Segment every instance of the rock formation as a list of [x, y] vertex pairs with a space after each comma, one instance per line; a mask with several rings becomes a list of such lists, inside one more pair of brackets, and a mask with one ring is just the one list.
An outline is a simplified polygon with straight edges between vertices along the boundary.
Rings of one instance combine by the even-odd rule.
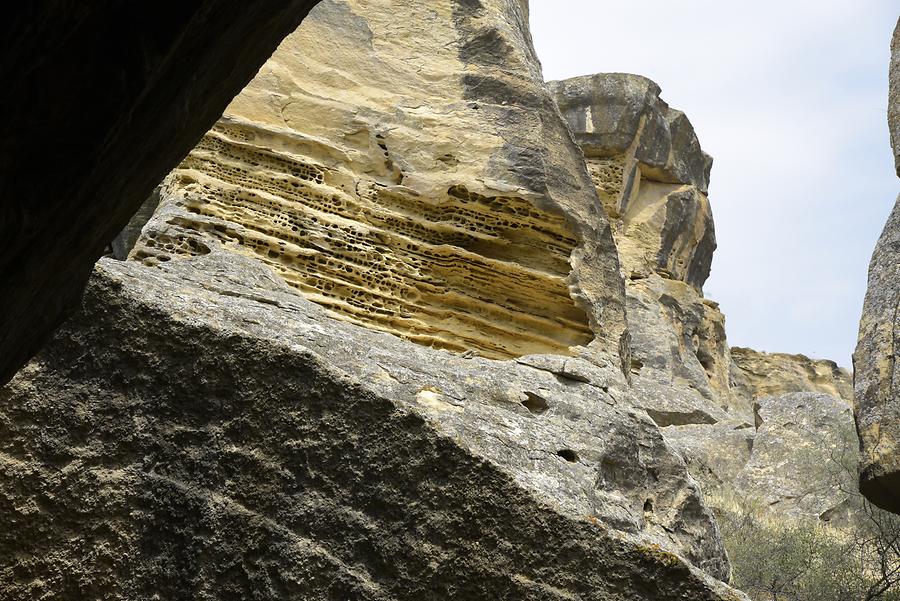
[[900, 19], [895, 28], [891, 45], [891, 59], [889, 77], [888, 122], [891, 142], [894, 152], [896, 173], [900, 177]]
[[628, 330], [631, 338], [631, 372], [643, 406], [661, 426], [717, 422], [731, 412], [750, 418], [750, 402], [735, 395], [732, 385], [734, 367], [725, 337], [724, 318], [715, 303], [702, 298], [702, 286], [708, 276], [716, 243], [711, 210], [707, 196], [712, 158], [703, 152], [688, 118], [662, 101], [659, 86], [642, 76], [623, 74], [600, 74], [550, 83], [560, 109], [581, 148], [613, 230], [626, 284]]
[[854, 355], [857, 425], [863, 450], [860, 479], [860, 489], [874, 504], [900, 514], [900, 392], [900, 345], [897, 341], [900, 336], [900, 288], [896, 285], [900, 278], [900, 197], [877, 244], [869, 269], [869, 284], [860, 325], [860, 340]]
[[[626, 74], [598, 74], [549, 84], [582, 152], [612, 227], [625, 278], [633, 387], [637, 402], [661, 428], [667, 440], [683, 454], [692, 473], [711, 495], [753, 496], [770, 506], [777, 519], [805, 518], [831, 520], [847, 503], [827, 472], [791, 471], [822, 453], [850, 454], [857, 443], [847, 435], [852, 397], [850, 375], [831, 361], [815, 361], [801, 355], [772, 354], [728, 347], [723, 316], [716, 303], [703, 298], [702, 286], [709, 274], [716, 243], [711, 207], [707, 197], [712, 159], [704, 153], [688, 118], [662, 101], [659, 86], [644, 77]], [[807, 494], [797, 491], [805, 486], [816, 492]], [[814, 424], [818, 434], [807, 431]]]
[[822, 393], [802, 392], [761, 398], [755, 404], [755, 424], [723, 422], [714, 425], [673, 427], [664, 429], [666, 438], [683, 451], [693, 475], [702, 482], [706, 495], [752, 499], [763, 506], [772, 518], [780, 520], [813, 520], [839, 525], [845, 520], [852, 484], [846, 465], [856, 465], [858, 451], [851, 407], [844, 401]]
[[4, 182], [0, 208], [0, 384], [5, 383], [36, 351], [69, 311], [74, 309], [95, 261], [157, 184], [199, 140], [287, 34], [294, 30], [315, 0], [232, 2], [228, 0], [193, 0], [182, 2], [128, 2], [121, 0], [81, 3], [34, 0], [6, 5], [0, 31], [5, 44], [0, 63], [2, 130], [0, 134], [0, 178]]
[[192, 597], [406, 599], [480, 598], [553, 599], [737, 599], [736, 595], [680, 559], [673, 551], [723, 579], [728, 572], [714, 523], [685, 467], [647, 416], [631, 408], [620, 370], [547, 355], [503, 362], [458, 356], [329, 318], [325, 310], [299, 296], [257, 261], [213, 252], [155, 269], [103, 259], [85, 296], [84, 309], [0, 395], [0, 430], [3, 434], [0, 512], [8, 526], [0, 536], [0, 572], [4, 598], [66, 597], [115, 599]]
[[[160, 204], [126, 262], [101, 260], [79, 313], [0, 395], [0, 514], [15, 527], [0, 534], [0, 592], [6, 596], [126, 599], [147, 597], [357, 599], [742, 599], [724, 584], [730, 570], [715, 521], [682, 459], [641, 407], [626, 375], [630, 367], [623, 281], [612, 231], [580, 152], [546, 89], [531, 45], [525, 2], [367, 2], [327, 0], [315, 9], [160, 189]], [[665, 262], [691, 291], [702, 268], [679, 270], [682, 256], [703, 260], [673, 228]], [[683, 196], [686, 214], [702, 215], [705, 198], [700, 185]], [[667, 130], [680, 145], [685, 122], [673, 114]], [[681, 166], [658, 163], [659, 178], [686, 173]]]
[[[408, 6], [410, 24], [391, 35], [383, 33], [398, 19], [374, 7], [360, 17], [353, 4], [332, 2], [314, 13], [305, 31], [290, 38], [164, 185], [161, 209], [132, 255], [148, 265], [220, 249], [260, 259], [306, 297], [329, 308], [330, 315], [439, 348], [502, 359], [537, 353], [616, 354], [624, 339], [624, 298], [614, 243], [578, 152], [545, 91], [527, 32], [525, 9], [516, 5], [501, 20], [492, 8], [459, 4], [439, 19], [424, 2]], [[424, 37], [418, 24], [426, 21], [439, 28]], [[337, 46], [321, 44], [322, 39], [343, 39]]]
[[[724, 495], [758, 499], [776, 520], [806, 520], [840, 526], [851, 511], [845, 478], [818, 468], [837, 458], [858, 461], [849, 375], [832, 362], [728, 347], [723, 314], [703, 293], [716, 244], [709, 190], [711, 163], [685, 114], [668, 106], [655, 83], [637, 75], [601, 74], [544, 84], [529, 34], [525, 0], [410, 2], [325, 0], [310, 14], [112, 242], [109, 255], [95, 270], [79, 311], [0, 394], [0, 507], [0, 590], [2, 598], [383, 599], [745, 599], [726, 584], [731, 570], [708, 499]], [[884, 398], [885, 314], [896, 304], [893, 226], [889, 226], [875, 259], [860, 351], [871, 369], [856, 376], [864, 451], [888, 428], [893, 405]]]
[[835, 520], [848, 504], [849, 472], [841, 472], [846, 463], [856, 464], [857, 442], [853, 430], [852, 409], [846, 402], [825, 394], [803, 392], [763, 398], [755, 404], [755, 420], [756, 432], [750, 457], [735, 483], [735, 489], [743, 496], [757, 495], [771, 511], [783, 518], [815, 517], [827, 522]]
[[[860, 468], [860, 491], [874, 503], [895, 513], [900, 513], [900, 342], [900, 252], [900, 196], [875, 249], [869, 268], [867, 292], [860, 324], [860, 339], [854, 355], [854, 380], [857, 424], [863, 452]], [[898, 171], [900, 176], [900, 21], [893, 37], [890, 79], [889, 122]]]
[[738, 370], [734, 381], [740, 396], [750, 399], [772, 396], [779, 396], [796, 392], [818, 392], [843, 401], [849, 405], [853, 403], [852, 374], [832, 361], [811, 359], [803, 355], [779, 353], [765, 353], [746, 348], [731, 347], [731, 356]]

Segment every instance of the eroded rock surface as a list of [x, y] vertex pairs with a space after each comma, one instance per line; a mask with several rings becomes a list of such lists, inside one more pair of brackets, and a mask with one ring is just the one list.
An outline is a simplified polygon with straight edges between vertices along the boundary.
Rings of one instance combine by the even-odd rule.
[[[527, 29], [526, 2], [366, 2], [327, 0], [294, 33], [160, 189], [160, 203], [127, 262], [101, 261], [79, 314], [0, 395], [0, 512], [13, 527], [0, 534], [0, 595], [127, 599], [151, 597], [354, 599], [743, 599], [725, 585], [730, 569], [715, 522], [683, 460], [640, 406], [629, 382], [624, 288], [613, 235], [587, 167], [543, 82]], [[672, 242], [670, 255], [695, 256], [682, 242]]]
[[614, 73], [580, 77], [550, 84], [558, 105], [583, 152], [593, 182], [612, 227], [626, 284], [627, 318], [630, 337], [631, 372], [643, 406], [661, 426], [714, 423], [733, 413], [750, 419], [749, 400], [738, 396], [732, 385], [733, 366], [725, 334], [724, 319], [716, 303], [703, 298], [702, 286], [709, 274], [716, 243], [711, 210], [707, 195], [712, 158], [703, 152], [688, 118], [681, 112], [670, 108], [660, 97], [660, 88], [642, 76]]
[[840, 519], [842, 511], [847, 511], [858, 453], [856, 436], [854, 430], [852, 409], [844, 400], [813, 392], [802, 392], [761, 398], [755, 404], [756, 433], [750, 458], [737, 478], [735, 489], [744, 496], [752, 496], [764, 502], [768, 509], [781, 518], [815, 518], [827, 522]]
[[[860, 336], [854, 356], [854, 380], [857, 428], [860, 435], [863, 454], [860, 466], [860, 490], [873, 503], [895, 513], [900, 513], [900, 341], [900, 225], [900, 195], [875, 249], [868, 271], [868, 287], [860, 323]], [[900, 19], [892, 43], [888, 120], [899, 176], [900, 172]]]
[[891, 60], [889, 76], [888, 121], [892, 146], [894, 151], [895, 161], [898, 176], [900, 176], [900, 19], [895, 27], [891, 47]]
[[131, 256], [149, 265], [221, 249], [262, 260], [305, 297], [327, 307], [334, 317], [395, 334], [424, 345], [505, 359], [535, 353], [618, 355], [624, 340], [624, 293], [613, 239], [581, 157], [544, 86], [527, 29], [527, 9], [525, 3], [367, 3], [325, 1], [283, 45], [164, 185], [161, 209]]
[[895, 513], [900, 513], [900, 341], [900, 259], [900, 196], [877, 244], [869, 269], [868, 289], [860, 323], [860, 339], [854, 355], [854, 378], [857, 428], [860, 435], [863, 453], [860, 469], [860, 491], [874, 503]]
[[853, 476], [858, 460], [858, 440], [854, 429], [852, 409], [846, 400], [815, 392], [796, 392], [759, 398], [754, 402], [754, 422], [726, 419], [715, 424], [678, 426], [664, 428], [665, 437], [683, 453], [691, 472], [703, 485], [704, 492], [714, 505], [737, 498], [760, 508], [772, 519], [782, 522], [799, 521], [816, 521], [840, 527], [845, 523], [849, 511], [855, 510], [850, 501], [855, 488]]
[[153, 2], [98, 1], [88, 3], [37, 1], [7, 5], [0, 29], [5, 46], [0, 65], [4, 92], [0, 101], [0, 178], [4, 183], [0, 198], [0, 383], [5, 383], [40, 347], [67, 312], [75, 308], [95, 261], [163, 178], [200, 139], [288, 33], [294, 30], [316, 1], [300, 0]]
[[847, 434], [852, 398], [850, 375], [831, 361], [814, 361], [802, 356], [760, 353], [747, 349], [731, 349], [727, 341], [724, 318], [717, 304], [703, 297], [702, 286], [708, 276], [716, 243], [710, 204], [706, 196], [712, 159], [703, 152], [687, 117], [661, 100], [659, 87], [642, 76], [624, 74], [600, 74], [550, 84], [560, 108], [580, 146], [613, 231], [625, 279], [633, 388], [638, 403], [661, 428], [667, 440], [682, 453], [691, 471], [717, 503], [733, 498], [752, 499], [766, 507], [772, 519], [832, 521], [846, 508], [846, 483], [833, 480], [833, 473], [808, 468], [823, 465], [823, 454], [846, 456], [855, 452], [855, 434]]
[[644, 413], [632, 408], [619, 367], [556, 356], [534, 356], [506, 362], [461, 357], [329, 318], [323, 308], [300, 297], [260, 262], [217, 250], [208, 255], [155, 268], [103, 259], [86, 294], [83, 310], [0, 395], [0, 512], [9, 526], [0, 533], [2, 595], [13, 599], [52, 595], [101, 599], [182, 598], [426, 599], [506, 597], [520, 599], [742, 599], [681, 559], [674, 552], [721, 578], [728, 572], [715, 524], [684, 465]]

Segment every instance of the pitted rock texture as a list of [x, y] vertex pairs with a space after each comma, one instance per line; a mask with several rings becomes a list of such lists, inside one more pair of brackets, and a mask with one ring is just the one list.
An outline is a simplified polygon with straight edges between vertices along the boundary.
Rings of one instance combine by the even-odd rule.
[[603, 207], [611, 223], [626, 284], [627, 319], [630, 338], [631, 371], [641, 404], [661, 426], [715, 423], [733, 413], [733, 419], [750, 419], [750, 402], [733, 387], [734, 368], [725, 336], [724, 319], [716, 303], [703, 299], [702, 286], [708, 276], [716, 244], [711, 208], [706, 196], [712, 159], [704, 153], [686, 115], [671, 108], [660, 98], [660, 87], [642, 76], [614, 73], [575, 78], [549, 84], [559, 107], [580, 146]]
[[[460, 352], [475, 350], [486, 357], [503, 358], [544, 352], [568, 354], [568, 347], [587, 345], [593, 338], [586, 316], [569, 295], [570, 256], [577, 242], [562, 216], [542, 211], [521, 197], [485, 197], [456, 186], [437, 202], [430, 202], [408, 190], [392, 188], [331, 169], [320, 168], [311, 161], [254, 147], [252, 128], [215, 128], [181, 165], [166, 188], [166, 199], [178, 198], [189, 219], [163, 212], [164, 220], [177, 223], [178, 235], [168, 225], [164, 235], [151, 228], [134, 258], [149, 265], [196, 254], [206, 238], [265, 262], [304, 296], [329, 308], [335, 316], [432, 346]], [[254, 174], [246, 174], [247, 162], [254, 166]]]
[[873, 503], [895, 513], [900, 513], [900, 285], [900, 196], [878, 242], [869, 267], [868, 287], [860, 323], [860, 337], [854, 356], [854, 377], [856, 420], [863, 452], [860, 468], [860, 490]]
[[85, 296], [83, 310], [0, 395], [0, 515], [7, 526], [0, 535], [0, 597], [9, 598], [54, 597], [104, 599], [180, 598], [427, 599], [468, 598], [563, 599], [744, 599], [684, 561], [679, 554], [721, 578], [729, 572], [715, 523], [683, 464], [644, 413], [631, 407], [627, 385], [615, 365], [602, 367], [580, 359], [545, 355], [504, 362], [460, 357], [329, 318], [323, 308], [299, 297], [262, 263], [222, 251], [153, 268], [102, 259]]
[[811, 359], [803, 355], [780, 353], [766, 353], [746, 348], [731, 347], [731, 356], [738, 369], [737, 384], [742, 395], [750, 399], [771, 396], [778, 396], [795, 392], [816, 392], [840, 399], [849, 404], [853, 404], [853, 393], [852, 374], [832, 361]]
[[92, 3], [37, 1], [7, 5], [0, 28], [5, 47], [0, 63], [4, 91], [0, 100], [0, 178], [4, 183], [0, 199], [0, 383], [6, 382], [37, 350], [70, 310], [74, 310], [94, 263], [158, 184], [210, 128], [231, 99], [243, 88], [287, 34], [295, 29], [316, 0], [144, 2], [101, 0]]
[[544, 353], [585, 356], [596, 362], [613, 355], [627, 363], [623, 287], [615, 244], [580, 153], [544, 87], [527, 28], [527, 4], [507, 1], [379, 3], [324, 1], [283, 45], [164, 185], [160, 208], [130, 257], [152, 266], [221, 249], [263, 260], [300, 294], [328, 308], [332, 316], [430, 346], [497, 359]]

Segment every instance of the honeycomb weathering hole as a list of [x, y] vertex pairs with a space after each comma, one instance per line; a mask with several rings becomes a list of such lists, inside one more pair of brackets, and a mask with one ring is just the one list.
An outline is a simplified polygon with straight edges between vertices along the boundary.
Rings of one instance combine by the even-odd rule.
[[177, 221], [185, 240], [180, 245], [174, 240], [164, 248], [173, 255], [197, 253], [187, 241], [214, 238], [230, 250], [255, 257], [275, 270], [287, 283], [305, 297], [328, 308], [333, 316], [425, 345], [457, 352], [474, 351], [487, 358], [504, 359], [539, 353], [569, 354], [569, 347], [584, 346], [594, 338], [586, 315], [569, 294], [570, 255], [579, 243], [564, 218], [514, 196], [481, 196], [462, 186], [452, 186], [442, 198], [424, 198], [339, 169], [328, 169], [278, 150], [253, 146], [237, 126], [219, 126], [207, 135], [178, 168], [173, 179], [189, 218]]

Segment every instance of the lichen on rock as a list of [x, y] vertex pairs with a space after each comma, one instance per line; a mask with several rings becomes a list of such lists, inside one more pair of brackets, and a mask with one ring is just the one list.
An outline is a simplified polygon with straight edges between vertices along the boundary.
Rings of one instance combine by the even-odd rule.
[[709, 275], [716, 243], [712, 215], [707, 193], [712, 159], [702, 149], [688, 118], [662, 101], [660, 88], [649, 79], [636, 75], [613, 73], [579, 77], [549, 84], [558, 105], [583, 152], [588, 169], [611, 225], [626, 285], [627, 320], [630, 339], [631, 372], [643, 407], [663, 426], [717, 422], [729, 412], [750, 416], [749, 400], [738, 395], [732, 384], [734, 368], [725, 336], [724, 319], [716, 303], [703, 298], [702, 287]]

